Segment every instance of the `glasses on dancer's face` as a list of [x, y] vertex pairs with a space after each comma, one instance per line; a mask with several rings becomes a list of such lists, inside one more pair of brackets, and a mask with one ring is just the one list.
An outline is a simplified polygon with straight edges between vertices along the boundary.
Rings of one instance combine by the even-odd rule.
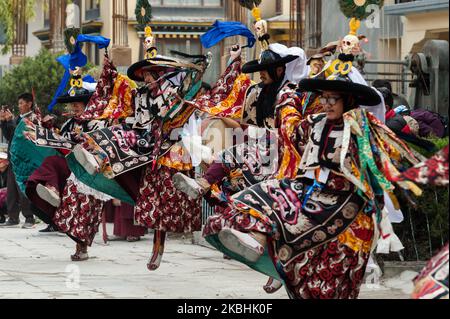
[[338, 96], [334, 97], [325, 97], [323, 96], [319, 98], [319, 100], [320, 104], [324, 105], [328, 105], [326, 104], [333, 106], [337, 104], [338, 102], [339, 101], [343, 99], [343, 98]]

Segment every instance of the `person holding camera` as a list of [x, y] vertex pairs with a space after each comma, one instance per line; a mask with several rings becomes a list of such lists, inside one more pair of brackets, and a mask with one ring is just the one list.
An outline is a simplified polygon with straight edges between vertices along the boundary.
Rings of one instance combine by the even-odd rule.
[[[19, 215], [21, 210], [26, 222], [21, 227], [26, 229], [33, 228], [35, 224], [35, 220], [33, 212], [32, 204], [20, 190], [17, 184], [14, 172], [10, 164], [7, 169], [7, 197], [6, 204], [8, 216], [8, 220], [4, 224], [0, 224], [0, 227], [15, 227], [19, 225], [20, 220]], [[8, 141], [8, 159], [9, 161], [11, 143], [14, 136], [15, 130], [18, 124], [25, 118], [32, 120], [37, 115], [33, 112], [34, 106], [34, 99], [31, 93], [24, 93], [18, 97], [18, 103], [19, 115], [16, 119], [11, 111], [7, 106], [2, 106], [0, 113], [0, 127], [4, 136]]]

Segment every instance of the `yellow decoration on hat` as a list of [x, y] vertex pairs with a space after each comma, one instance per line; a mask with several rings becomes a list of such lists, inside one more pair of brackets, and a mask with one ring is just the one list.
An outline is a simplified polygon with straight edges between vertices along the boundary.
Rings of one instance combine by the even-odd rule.
[[154, 48], [150, 50], [145, 54], [145, 59], [154, 59], [157, 55], [158, 52], [156, 48]]
[[332, 64], [330, 68], [333, 74], [338, 74], [345, 75], [349, 74], [352, 69], [353, 64], [349, 60], [348, 62], [344, 62], [338, 59], [332, 63]]
[[261, 11], [261, 9], [260, 8], [255, 6], [252, 10], [252, 16], [254, 17], [256, 21], [258, 21], [262, 20]]
[[145, 29], [145, 37], [151, 37], [153, 36], [153, 32], [151, 27], [150, 26], [146, 26]]
[[79, 79], [72, 78], [70, 81], [70, 85], [73, 89], [75, 87], [79, 88], [82, 88], [83, 84], [83, 80], [81, 78]]
[[352, 35], [356, 36], [358, 31], [361, 26], [361, 21], [355, 18], [353, 18], [350, 20], [349, 27], [350, 25], [350, 30], [349, 34]]

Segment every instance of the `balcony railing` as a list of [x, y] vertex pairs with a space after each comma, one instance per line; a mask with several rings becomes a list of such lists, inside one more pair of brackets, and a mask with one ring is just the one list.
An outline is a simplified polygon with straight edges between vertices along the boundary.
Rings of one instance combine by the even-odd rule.
[[157, 7], [161, 6], [166, 7], [223, 7], [224, 5], [224, 0], [150, 0], [150, 4]]
[[442, 10], [448, 10], [449, 6], [449, 0], [415, 0], [411, 1], [400, 0], [396, 0], [395, 4], [386, 6], [384, 10], [386, 14], [391, 15], [404, 15], [418, 13], [423, 13]]

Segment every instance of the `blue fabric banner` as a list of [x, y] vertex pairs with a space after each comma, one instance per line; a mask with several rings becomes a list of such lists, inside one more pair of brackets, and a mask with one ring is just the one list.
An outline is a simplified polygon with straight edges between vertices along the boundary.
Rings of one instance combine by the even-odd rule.
[[201, 43], [205, 48], [209, 48], [214, 46], [221, 41], [226, 38], [239, 35], [248, 38], [248, 47], [253, 47], [256, 42], [256, 38], [248, 27], [243, 24], [239, 22], [226, 22], [216, 21], [214, 24], [212, 29], [201, 36]]

